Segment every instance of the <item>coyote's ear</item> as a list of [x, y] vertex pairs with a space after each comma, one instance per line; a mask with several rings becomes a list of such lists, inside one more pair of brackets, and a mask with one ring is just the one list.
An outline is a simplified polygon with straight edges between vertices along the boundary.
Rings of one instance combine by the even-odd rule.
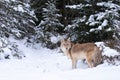
[[66, 40], [69, 41], [70, 41], [70, 37]]

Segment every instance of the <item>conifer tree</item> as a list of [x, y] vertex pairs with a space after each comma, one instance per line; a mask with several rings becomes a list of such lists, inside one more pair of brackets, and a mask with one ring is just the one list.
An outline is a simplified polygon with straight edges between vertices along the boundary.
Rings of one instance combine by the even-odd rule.
[[42, 19], [39, 25], [40, 26], [37, 26], [35, 30], [36, 30], [36, 35], [37, 33], [36, 38], [37, 39], [41, 40], [39, 41], [44, 43], [43, 44], [43, 45], [49, 48], [53, 48], [57, 42], [52, 42], [52, 37], [57, 37], [60, 33], [63, 27], [64, 26], [60, 23], [59, 18], [62, 16], [59, 14], [58, 13], [59, 10], [58, 10], [55, 5], [55, 1], [53, 0], [48, 0], [47, 4], [46, 2], [46, 8], [45, 6], [42, 10], [43, 14], [42, 12], [43, 20]]
[[[92, 42], [101, 41], [105, 40], [114, 39], [114, 34], [117, 33], [115, 32], [120, 33], [115, 30], [117, 28], [113, 27], [115, 26], [114, 22], [116, 22], [115, 20], [119, 21], [120, 15], [119, 16], [120, 7], [118, 3], [117, 4], [112, 1], [108, 0], [110, 1], [100, 1], [102, 0], [94, 1], [88, 1], [86, 0], [86, 2], [82, 2], [79, 4], [75, 6], [70, 5], [72, 6], [66, 5], [67, 9], [69, 9], [68, 16], [69, 24], [65, 29], [65, 30], [69, 32], [68, 33], [72, 40], [76, 42]], [[72, 15], [71, 19], [69, 19], [70, 16], [69, 15]], [[118, 24], [117, 25], [118, 27]]]
[[[23, 39], [24, 37], [28, 37], [29, 35], [34, 33], [34, 22], [33, 22], [35, 18], [33, 11], [30, 8], [29, 1], [21, 0], [0, 0], [0, 52], [1, 52], [0, 54], [3, 54], [3, 58], [7, 58], [14, 56], [20, 57], [20, 55], [22, 55], [20, 50], [18, 49], [18, 45], [14, 42], [10, 41], [9, 38], [14, 37], [14, 38], [20, 40], [18, 39]], [[6, 57], [5, 51], [6, 51], [8, 50], [10, 51], [6, 53], [8, 53]]]

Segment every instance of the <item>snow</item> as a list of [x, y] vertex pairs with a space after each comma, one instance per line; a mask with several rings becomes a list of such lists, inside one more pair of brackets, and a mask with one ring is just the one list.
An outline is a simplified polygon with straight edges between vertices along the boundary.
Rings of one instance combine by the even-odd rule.
[[79, 7], [83, 7], [83, 5], [81, 4], [77, 5], [67, 5], [66, 7], [75, 9], [75, 8]]
[[58, 37], [54, 36], [51, 37], [51, 42], [53, 43], [57, 43], [59, 40], [59, 35]]
[[95, 20], [94, 19], [94, 15], [91, 15], [88, 20], [90, 22], [94, 22]]
[[[45, 48], [36, 49], [30, 48], [25, 47], [24, 42], [25, 41], [20, 41], [16, 43], [18, 44], [20, 49], [25, 53], [26, 57], [22, 59], [13, 59], [15, 58], [8, 60], [1, 60], [0, 63], [0, 80], [119, 80], [120, 78], [119, 73], [120, 75], [120, 66], [117, 66], [109, 65], [106, 63], [100, 65], [94, 68], [88, 68], [88, 66], [87, 64], [82, 62], [83, 61], [79, 61], [77, 65], [77, 69], [71, 69], [71, 60], [70, 60], [65, 56], [64, 56], [62, 52], [59, 52], [59, 49], [54, 50], [50, 50]], [[111, 49], [107, 47], [104, 48], [104, 53], [108, 53], [108, 52], [113, 54], [115, 52], [116, 54], [115, 50]], [[102, 43], [96, 43], [99, 46], [104, 44]]]
[[96, 4], [99, 6], [103, 6], [111, 8], [118, 8], [119, 7], [120, 9], [120, 6], [115, 4], [110, 1], [108, 2], [101, 2]]
[[106, 13], [102, 12], [98, 12], [100, 13], [96, 14], [97, 18], [96, 20], [102, 20], [106, 15]]
[[108, 25], [108, 20], [105, 19], [101, 25], [102, 27], [103, 25], [103, 27]]
[[22, 6], [23, 5], [17, 5], [19, 6], [12, 8], [16, 11], [25, 12]]
[[108, 20], [105, 19], [102, 24], [97, 28], [100, 30], [101, 30], [106, 26], [108, 25]]
[[103, 51], [102, 55], [105, 55], [109, 57], [117, 55], [119, 55], [119, 53], [115, 50], [105, 46], [103, 42], [96, 42], [96, 45], [100, 47], [102, 49], [103, 47]]
[[67, 8], [78, 9], [79, 9], [85, 6], [92, 6], [90, 4], [82, 5], [84, 4], [80, 4], [76, 5], [66, 5]]

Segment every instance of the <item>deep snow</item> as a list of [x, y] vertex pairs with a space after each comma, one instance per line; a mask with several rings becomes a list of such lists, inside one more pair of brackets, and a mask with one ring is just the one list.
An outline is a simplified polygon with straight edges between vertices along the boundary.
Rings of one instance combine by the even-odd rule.
[[[88, 68], [87, 64], [86, 64], [81, 61], [79, 61], [77, 65], [77, 69], [71, 69], [71, 62], [67, 57], [62, 54], [62, 52], [59, 52], [59, 49], [54, 50], [50, 50], [45, 48], [40, 48], [39, 50], [25, 47], [22, 43], [24, 42], [16, 42], [20, 45], [20, 49], [25, 53], [26, 57], [22, 59], [18, 59], [2, 60], [0, 62], [0, 80], [119, 80], [120, 78], [119, 73], [120, 75], [120, 66], [116, 66], [110, 65], [106, 63], [100, 65], [94, 68]], [[113, 53], [116, 54], [118, 53], [116, 51], [111, 49], [107, 47], [105, 47], [104, 50], [104, 54], [108, 53], [108, 52], [112, 54], [113, 56]]]

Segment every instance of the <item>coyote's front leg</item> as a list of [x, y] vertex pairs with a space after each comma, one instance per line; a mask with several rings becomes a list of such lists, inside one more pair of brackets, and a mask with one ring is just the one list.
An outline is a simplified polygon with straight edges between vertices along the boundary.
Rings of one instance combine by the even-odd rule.
[[76, 59], [72, 59], [72, 69], [75, 69], [76, 68], [77, 60]]

